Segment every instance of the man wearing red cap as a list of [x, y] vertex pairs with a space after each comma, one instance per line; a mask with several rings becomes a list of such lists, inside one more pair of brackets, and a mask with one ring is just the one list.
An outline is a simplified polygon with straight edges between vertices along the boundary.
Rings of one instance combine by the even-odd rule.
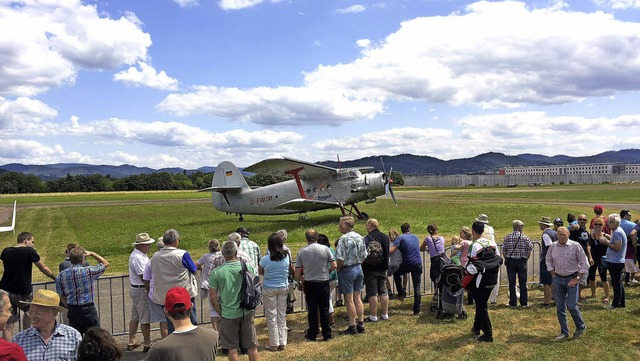
[[208, 327], [200, 327], [192, 324], [190, 318], [191, 310], [193, 306], [189, 292], [183, 287], [177, 286], [172, 288], [166, 293], [164, 305], [164, 310], [167, 317], [173, 324], [175, 331], [152, 346], [145, 360], [151, 361], [178, 360], [196, 360], [211, 361], [215, 360], [215, 355], [218, 344], [218, 332]]

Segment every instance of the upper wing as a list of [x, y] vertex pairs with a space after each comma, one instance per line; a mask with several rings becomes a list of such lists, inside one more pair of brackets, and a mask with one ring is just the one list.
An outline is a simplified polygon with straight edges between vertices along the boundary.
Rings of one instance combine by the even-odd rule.
[[298, 198], [281, 204], [274, 208], [281, 209], [285, 209], [306, 212], [321, 210], [340, 207], [340, 204], [337, 202], [325, 201], [321, 201], [310, 199], [306, 199]]
[[257, 173], [285, 176], [291, 174], [290, 172], [301, 168], [299, 174], [302, 178], [311, 177], [326, 177], [336, 174], [337, 169], [290, 158], [283, 157], [281, 158], [274, 158], [266, 159], [243, 169], [243, 171]]

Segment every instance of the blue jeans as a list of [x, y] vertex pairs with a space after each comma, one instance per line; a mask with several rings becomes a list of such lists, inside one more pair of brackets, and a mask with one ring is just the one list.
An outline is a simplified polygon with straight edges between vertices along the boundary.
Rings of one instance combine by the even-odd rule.
[[401, 276], [410, 272], [412, 281], [414, 298], [413, 311], [416, 314], [420, 312], [421, 306], [421, 287], [422, 268], [422, 264], [410, 265], [403, 263], [399, 268], [394, 274], [394, 280], [398, 294], [398, 295], [403, 297], [406, 296], [406, 291], [402, 284]]
[[509, 286], [509, 297], [510, 295], [509, 305], [513, 306], [517, 306], [516, 287], [516, 276], [517, 274], [520, 290], [520, 302], [521, 306], [528, 306], [527, 275], [527, 259], [522, 258], [522, 259], [507, 258], [506, 263]]
[[553, 284], [555, 300], [557, 311], [557, 316], [559, 321], [562, 334], [569, 336], [569, 332], [566, 311], [568, 309], [573, 319], [577, 331], [584, 329], [586, 325], [583, 319], [577, 303], [579, 296], [579, 286], [569, 287], [568, 283], [572, 278], [571, 276], [565, 277], [557, 275], [553, 280]]
[[616, 263], [608, 262], [607, 267], [610, 273], [611, 279], [611, 286], [613, 290], [613, 300], [611, 306], [615, 307], [625, 308], [625, 295], [624, 286], [622, 280], [622, 276], [624, 268], [624, 263]]

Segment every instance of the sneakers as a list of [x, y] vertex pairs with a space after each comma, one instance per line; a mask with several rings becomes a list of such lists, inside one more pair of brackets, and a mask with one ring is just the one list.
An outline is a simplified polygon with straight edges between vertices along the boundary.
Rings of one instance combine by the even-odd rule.
[[364, 320], [365, 323], [376, 322], [378, 322], [378, 318], [374, 316], [367, 316]]
[[386, 321], [390, 320], [389, 319], [389, 316], [387, 315], [382, 315], [381, 318], [381, 320]]
[[364, 333], [365, 331], [364, 323], [362, 322], [358, 322], [356, 329], [358, 334]]
[[574, 335], [573, 336], [574, 339], [578, 339], [582, 337], [586, 329], [586, 324], [585, 327], [581, 329], [575, 331]]
[[[351, 326], [351, 325], [346, 329], [337, 333], [340, 335], [354, 335], [358, 333], [356, 326]], [[364, 325], [363, 327], [363, 333], [364, 331]]]
[[569, 337], [569, 335], [565, 334], [561, 334], [555, 337], [556, 342], [557, 341], [564, 341], [568, 339]]

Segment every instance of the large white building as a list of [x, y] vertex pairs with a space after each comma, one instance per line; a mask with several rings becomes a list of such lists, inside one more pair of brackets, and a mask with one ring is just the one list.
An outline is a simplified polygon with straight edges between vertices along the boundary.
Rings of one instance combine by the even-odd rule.
[[505, 167], [503, 175], [578, 175], [601, 174], [640, 174], [640, 164], [625, 164], [603, 163], [597, 163], [595, 164], [583, 164], [561, 165], [537, 166]]

